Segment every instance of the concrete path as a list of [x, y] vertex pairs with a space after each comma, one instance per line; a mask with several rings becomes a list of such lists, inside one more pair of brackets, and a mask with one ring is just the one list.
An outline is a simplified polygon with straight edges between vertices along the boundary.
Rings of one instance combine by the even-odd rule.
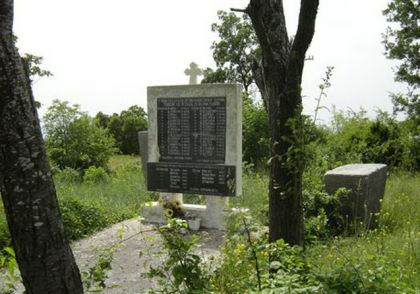
[[[142, 224], [138, 219], [131, 219], [117, 224], [98, 233], [88, 238], [79, 241], [72, 244], [73, 251], [81, 272], [88, 271], [97, 261], [100, 246], [113, 247], [115, 250], [112, 265], [112, 269], [108, 274], [108, 278], [106, 282], [107, 287], [115, 286], [115, 288], [108, 288], [102, 292], [115, 294], [119, 293], [132, 294], [141, 293], [148, 289], [156, 287], [156, 282], [142, 277], [142, 273], [148, 272], [148, 264], [157, 265], [162, 262], [164, 256], [157, 257], [152, 253], [157, 253], [161, 248], [161, 240], [155, 226]], [[207, 230], [198, 232], [202, 238], [196, 252], [205, 259], [211, 256], [217, 256], [224, 239], [223, 232], [216, 230]], [[23, 293], [23, 286], [19, 285], [17, 293]]]
[[[116, 285], [116, 288], [104, 290], [104, 293], [139, 293], [156, 286], [154, 282], [142, 277], [142, 273], [148, 272], [148, 264], [157, 265], [162, 262], [163, 257], [157, 257], [153, 255], [161, 249], [161, 243], [159, 235], [155, 230], [156, 226], [141, 224], [138, 219], [131, 219], [115, 225], [98, 233], [91, 237], [77, 242], [72, 245], [73, 251], [81, 271], [86, 271], [97, 261], [98, 250], [94, 247], [103, 246], [112, 246], [121, 242], [121, 245], [116, 246], [111, 270], [108, 275], [107, 286]], [[197, 249], [196, 253], [200, 255], [204, 258], [211, 256], [217, 256], [224, 237], [223, 232], [216, 230], [200, 231], [202, 241]]]

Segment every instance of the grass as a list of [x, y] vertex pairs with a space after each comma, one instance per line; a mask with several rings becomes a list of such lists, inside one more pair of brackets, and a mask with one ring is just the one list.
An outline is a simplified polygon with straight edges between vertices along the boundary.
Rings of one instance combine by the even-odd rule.
[[[307, 246], [305, 250], [305, 258], [311, 266], [314, 272], [332, 287], [336, 284], [338, 294], [341, 289], [353, 289], [354, 285], [361, 285], [361, 291], [369, 292], [373, 284], [377, 289], [383, 285], [384, 289], [394, 289], [395, 293], [404, 292], [404, 289], [420, 289], [420, 188], [419, 190], [420, 174], [393, 173], [388, 178], [380, 216], [380, 229], [373, 231], [361, 231], [357, 237], [337, 237], [316, 242]], [[86, 236], [112, 224], [137, 215], [143, 203], [155, 196], [146, 189], [138, 157], [130, 156], [114, 156], [109, 163], [110, 180], [106, 183], [96, 184], [79, 182], [71, 183], [56, 178], [56, 187], [65, 225], [72, 240]], [[256, 221], [262, 224], [267, 223], [268, 193], [268, 175], [260, 175], [245, 169], [243, 177], [243, 196], [230, 199], [231, 206], [247, 207]], [[8, 239], [5, 219], [2, 208], [0, 214], [0, 246], [6, 245]], [[203, 197], [194, 198], [187, 196], [185, 202], [195, 201], [201, 202]]]
[[386, 187], [385, 195], [383, 201], [383, 209], [382, 214], [384, 224], [396, 230], [420, 230], [420, 174], [413, 175], [406, 173], [396, 173], [389, 176]]
[[247, 170], [245, 170], [243, 174], [243, 189], [242, 187], [243, 192], [241, 196], [237, 197], [230, 198], [230, 205], [233, 207], [248, 208], [252, 216], [260, 223], [264, 224], [267, 222], [268, 210], [268, 177], [264, 175]]
[[[305, 253], [305, 258], [311, 266], [315, 274], [338, 293], [348, 293], [345, 291], [367, 292], [383, 288], [383, 293], [390, 293], [388, 289], [392, 289], [393, 293], [413, 293], [420, 290], [420, 174], [394, 173], [389, 175], [382, 204], [382, 209], [379, 215], [380, 227], [373, 231], [360, 231], [357, 236], [325, 239], [306, 246]], [[231, 204], [248, 208], [256, 221], [266, 225], [267, 201], [267, 189], [268, 177], [245, 172], [244, 177], [244, 197], [232, 199]], [[356, 284], [361, 288], [354, 288]]]
[[97, 183], [83, 183], [70, 184], [64, 181], [56, 181], [57, 191], [64, 224], [70, 239], [75, 240], [91, 234], [108, 226], [133, 217], [138, 216], [142, 205], [146, 202], [150, 200], [151, 193], [147, 192], [140, 166], [139, 157], [131, 156], [113, 156], [110, 161], [108, 167], [111, 179], [107, 182]]
[[[54, 178], [63, 221], [67, 233], [70, 240], [76, 240], [91, 234], [117, 222], [139, 215], [140, 209], [143, 203], [150, 200], [151, 195], [146, 189], [143, 176], [140, 168], [139, 157], [133, 156], [113, 156], [108, 165], [110, 175], [110, 181], [106, 183], [92, 184], [80, 182], [69, 182], [59, 177]], [[2, 203], [0, 203], [0, 248], [10, 245], [10, 241]]]
[[141, 171], [138, 157], [130, 156], [115, 156], [111, 158], [108, 167], [111, 174], [111, 180], [107, 183], [96, 184], [82, 183], [70, 184], [66, 182], [55, 181], [59, 200], [68, 199], [79, 199], [87, 203], [94, 203], [99, 205], [110, 212], [119, 211], [125, 211], [133, 216], [139, 213], [140, 206], [148, 199], [149, 195], [146, 189], [143, 176]]
[[405, 293], [406, 289], [413, 289], [420, 290], [420, 191], [419, 187], [420, 179], [420, 174], [412, 175], [404, 174], [391, 174], [387, 180], [386, 189], [382, 204], [382, 209], [379, 215], [380, 225], [377, 230], [360, 232], [358, 237], [336, 238], [308, 247], [306, 253], [307, 258], [315, 269], [318, 274], [336, 275], [339, 287], [343, 287], [344, 281], [352, 281], [345, 276], [359, 277], [364, 287], [368, 289], [370, 284], [374, 282], [384, 287], [389, 286], [395, 286], [394, 293]]

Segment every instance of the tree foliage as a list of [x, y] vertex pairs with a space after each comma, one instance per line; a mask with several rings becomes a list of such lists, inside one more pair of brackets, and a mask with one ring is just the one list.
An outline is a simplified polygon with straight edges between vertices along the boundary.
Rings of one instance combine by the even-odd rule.
[[385, 48], [387, 57], [393, 59], [400, 60], [402, 63], [398, 66], [396, 74], [396, 80], [406, 82], [411, 86], [418, 87], [420, 83], [420, 45], [419, 41], [420, 37], [420, 29], [419, 25], [420, 13], [419, 4], [417, 0], [394, 0], [389, 3], [387, 9], [383, 11], [387, 18], [388, 22], [396, 23], [397, 25], [393, 27], [388, 26], [384, 39]]
[[382, 163], [387, 164], [388, 168], [392, 170], [398, 169], [412, 171], [418, 171], [420, 167], [419, 141], [413, 140], [411, 136], [411, 126], [404, 122], [398, 122], [396, 119], [385, 112], [380, 112], [373, 120], [368, 118], [365, 111], [347, 113], [341, 112], [334, 112], [333, 129], [328, 132], [328, 139], [323, 144], [325, 155], [332, 162], [336, 162], [337, 165], [357, 162], [368, 163]]
[[220, 68], [218, 68], [215, 70], [214, 70], [210, 68], [206, 68], [203, 72], [203, 76], [204, 76], [201, 82], [202, 83], [204, 84], [209, 83], [225, 83], [228, 81], [227, 72], [224, 70]]
[[139, 154], [138, 139], [138, 132], [141, 131], [147, 130], [147, 115], [142, 107], [135, 105], [123, 111], [119, 114], [115, 113], [113, 115], [109, 116], [100, 112], [96, 116], [95, 118], [100, 127], [107, 128], [115, 140], [117, 146], [120, 150], [122, 154]]
[[233, 13], [228, 13], [224, 11], [218, 11], [218, 15], [219, 23], [212, 23], [212, 31], [218, 33], [220, 40], [213, 42], [211, 48], [213, 51], [213, 57], [216, 63], [217, 69], [215, 70], [208, 68], [204, 71], [204, 76], [203, 83], [222, 82], [237, 82], [242, 84], [248, 94], [250, 85], [255, 82], [252, 72], [252, 67], [257, 57], [259, 50], [258, 42], [249, 18], [245, 13], [240, 17]]
[[250, 98], [245, 98], [243, 105], [243, 162], [251, 163], [256, 167], [261, 167], [265, 165], [270, 153], [269, 147], [268, 124], [267, 112], [261, 103], [253, 103]]
[[417, 0], [392, 0], [384, 11], [384, 15], [387, 17], [387, 21], [393, 24], [393, 26], [389, 26], [384, 36], [384, 41], [386, 52], [386, 56], [391, 59], [399, 60], [401, 63], [396, 67], [395, 80], [402, 82], [406, 82], [410, 88], [407, 94], [393, 94], [392, 97], [394, 105], [394, 111], [399, 112], [405, 112], [409, 118], [417, 119], [417, 123], [419, 123], [420, 111], [420, 102], [418, 90], [420, 83], [420, 28], [419, 24], [420, 14], [419, 4]]
[[111, 155], [115, 153], [114, 141], [106, 129], [100, 127], [86, 114], [81, 111], [79, 105], [71, 105], [66, 101], [55, 100], [46, 113], [44, 117], [44, 126], [46, 138], [46, 146], [50, 158], [61, 169], [68, 167], [75, 169], [82, 170], [89, 168], [90, 166], [105, 167], [107, 162]]
[[23, 59], [26, 63], [29, 69], [29, 73], [31, 78], [32, 78], [39, 77], [37, 78], [48, 77], [53, 76], [53, 74], [48, 70], [42, 68], [41, 66], [43, 61], [43, 57], [30, 54], [26, 53], [23, 57]]
[[43, 124], [44, 134], [48, 140], [52, 141], [56, 141], [63, 142], [65, 141], [70, 124], [80, 117], [84, 114], [80, 109], [80, 105], [75, 104], [71, 105], [68, 101], [61, 101], [56, 98], [48, 109], [43, 118]]
[[98, 127], [90, 117], [85, 115], [70, 124], [68, 129], [68, 133], [66, 139], [63, 143], [56, 146], [52, 145], [50, 141], [47, 141], [50, 153], [51, 159], [58, 164], [59, 167], [71, 167], [77, 169], [84, 170], [92, 166], [99, 167], [105, 167], [110, 157], [115, 153], [114, 140], [105, 129]]
[[204, 70], [204, 78], [201, 83], [217, 83], [236, 82], [242, 84], [245, 91], [243, 97], [243, 160], [257, 167], [265, 163], [269, 156], [268, 122], [267, 113], [264, 107], [259, 103], [251, 98], [250, 87], [255, 82], [252, 70], [254, 64], [259, 56], [259, 45], [252, 25], [248, 16], [244, 14], [240, 17], [234, 13], [230, 13], [223, 11], [218, 11], [218, 15], [219, 23], [212, 23], [212, 31], [218, 33], [219, 40], [213, 42], [211, 48], [213, 51], [213, 57], [217, 67], [215, 70], [208, 68]]

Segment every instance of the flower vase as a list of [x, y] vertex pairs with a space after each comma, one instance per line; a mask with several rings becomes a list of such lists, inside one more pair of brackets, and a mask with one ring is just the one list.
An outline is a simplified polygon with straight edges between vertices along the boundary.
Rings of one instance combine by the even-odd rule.
[[194, 231], [198, 231], [200, 228], [200, 222], [201, 222], [199, 218], [194, 218], [196, 219], [192, 219], [188, 220], [188, 226], [190, 230]]

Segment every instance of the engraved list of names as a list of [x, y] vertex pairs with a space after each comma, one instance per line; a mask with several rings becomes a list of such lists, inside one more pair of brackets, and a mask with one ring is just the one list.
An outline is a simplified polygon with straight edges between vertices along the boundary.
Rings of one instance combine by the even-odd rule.
[[158, 161], [163, 162], [216, 163], [224, 163], [225, 159], [226, 129], [226, 97], [200, 97], [198, 98], [157, 98], [157, 117], [158, 145], [160, 157]]

